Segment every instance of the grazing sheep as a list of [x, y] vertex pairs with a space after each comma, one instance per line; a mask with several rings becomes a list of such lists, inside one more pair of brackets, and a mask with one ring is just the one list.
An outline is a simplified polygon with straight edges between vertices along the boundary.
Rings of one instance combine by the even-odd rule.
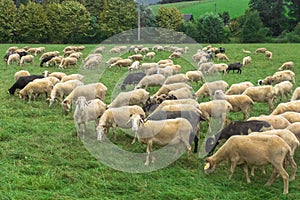
[[73, 57], [77, 59], [77, 60], [81, 59], [83, 54], [81, 53], [83, 52], [75, 52], [71, 54], [70, 53], [69, 57]]
[[104, 63], [109, 66], [110, 66], [119, 60], [123, 59], [120, 57], [114, 57], [110, 58], [107, 62]]
[[300, 87], [297, 87], [292, 94], [291, 101], [299, 100], [300, 98]]
[[173, 52], [169, 57], [169, 59], [177, 58], [181, 58], [182, 57], [182, 53], [180, 52]]
[[117, 47], [114, 47], [110, 49], [109, 52], [109, 53], [114, 54], [112, 53], [116, 54], [120, 54], [121, 53], [121, 49]]
[[181, 99], [196, 98], [195, 94], [189, 89], [187, 88], [181, 88], [179, 89], [173, 90], [168, 93], [168, 95], [171, 95], [176, 97], [176, 99]]
[[206, 62], [208, 63], [204, 63], [200, 64], [198, 70], [202, 72], [206, 72], [215, 64], [212, 62]]
[[204, 79], [203, 73], [200, 71], [187, 71], [185, 75], [186, 75], [188, 81], [192, 82], [196, 82], [197, 86], [199, 81], [201, 81], [203, 83], [205, 82]]
[[140, 63], [137, 59], [137, 61], [134, 61], [128, 68], [129, 71], [134, 70], [140, 69], [139, 68]]
[[172, 75], [167, 77], [164, 83], [165, 84], [169, 84], [183, 82], [187, 82], [187, 78], [185, 74], [175, 74], [177, 75]]
[[114, 63], [110, 65], [110, 68], [114, 66], [118, 66], [119, 68], [123, 67], [127, 67], [131, 65], [132, 64], [132, 60], [130, 59], [122, 59], [118, 60]]
[[[271, 178], [268, 180], [267, 185], [271, 185], [275, 178], [278, 173], [282, 176], [284, 183], [284, 194], [288, 194], [288, 182], [289, 176], [283, 167], [283, 163], [286, 158], [293, 163], [293, 158], [291, 154], [291, 149], [287, 143], [283, 139], [278, 136], [274, 135], [255, 135], [241, 136], [238, 135], [230, 137], [225, 143], [215, 154], [205, 159], [206, 163], [204, 169], [206, 173], [212, 173], [215, 169], [217, 165], [221, 162], [225, 160], [229, 160], [230, 166], [230, 172], [229, 179], [231, 179], [234, 172], [237, 164], [242, 164], [246, 175], [246, 179], [249, 184], [251, 181], [248, 174], [248, 165], [259, 166], [264, 166], [270, 163], [273, 167], [273, 172]], [[292, 164], [293, 170], [293, 175], [296, 171], [296, 166]]]
[[265, 55], [268, 60], [271, 60], [273, 55], [274, 54], [270, 51], [265, 51]]
[[101, 61], [100, 59], [95, 56], [96, 57], [93, 57], [84, 62], [83, 67], [85, 69], [96, 69], [99, 65]]
[[201, 100], [202, 102], [205, 97], [212, 97], [214, 94], [216, 90], [221, 90], [225, 92], [228, 87], [228, 85], [225, 81], [221, 80], [216, 80], [218, 81], [208, 82], [204, 83], [196, 92], [195, 94], [196, 98], [201, 98]]
[[163, 94], [168, 94], [170, 91], [182, 88], [185, 88], [192, 89], [192, 87], [185, 83], [174, 83], [172, 84], [162, 85], [161, 88], [152, 96], [159, 96]]
[[128, 85], [132, 85], [137, 84], [141, 81], [142, 78], [143, 80], [143, 76], [144, 78], [146, 74], [143, 72], [139, 72], [135, 73], [131, 73], [126, 76], [122, 83], [120, 87], [122, 91], [126, 90], [126, 86]]
[[165, 81], [166, 78], [163, 75], [159, 74], [155, 74], [151, 75], [148, 75], [143, 77], [139, 82], [135, 88], [137, 89], [141, 88], [148, 89], [149, 86], [162, 86]]
[[53, 57], [58, 56], [59, 56], [59, 51], [55, 51], [51, 52], [47, 52], [42, 54], [39, 60], [41, 61], [42, 60], [46, 57], [53, 56]]
[[42, 58], [40, 63], [40, 67], [43, 67], [43, 64], [48, 62], [53, 58], [57, 56], [51, 55], [49, 56], [47, 56]]
[[103, 141], [103, 134], [108, 135], [109, 131], [110, 128], [113, 127], [113, 130], [114, 140], [116, 140], [116, 127], [127, 129], [130, 128], [135, 132], [135, 136], [132, 142], [132, 145], [135, 141], [137, 136], [137, 132], [139, 128], [136, 123], [139, 123], [134, 120], [130, 120], [132, 115], [137, 114], [138, 116], [139, 114], [142, 119], [145, 118], [145, 114], [143, 110], [140, 106], [134, 105], [132, 106], [125, 106], [114, 108], [110, 108], [105, 111], [100, 118], [97, 128], [96, 127], [97, 133], [97, 140], [101, 141], [102, 139]]
[[228, 74], [231, 69], [233, 72], [233, 74], [236, 69], [238, 74], [239, 72], [241, 74], [242, 71], [241, 68], [243, 65], [239, 62], [235, 62], [237, 63], [233, 63], [229, 64], [227, 69], [226, 70], [226, 71]]
[[7, 62], [7, 65], [9, 65], [13, 62], [17, 62], [19, 65], [20, 61], [20, 55], [16, 53], [9, 55]]
[[[216, 90], [215, 92], [215, 96], [221, 96], [226, 100], [232, 105], [232, 109], [231, 112], [237, 112], [242, 111], [244, 120], [248, 118], [250, 116], [249, 113], [249, 109], [252, 110], [253, 110], [254, 103], [252, 99], [249, 96], [240, 94], [238, 95], [225, 95], [223, 91], [221, 90]], [[214, 98], [217, 99], [219, 98]]]
[[221, 72], [225, 75], [226, 75], [228, 67], [228, 65], [224, 63], [219, 63], [217, 64], [212, 64], [214, 65], [210, 67], [206, 73], [208, 75], [214, 73]]
[[14, 75], [14, 80], [16, 81], [20, 78], [18, 77], [24, 76], [28, 76], [31, 74], [26, 70], [19, 70], [21, 71], [17, 71]]
[[47, 80], [40, 80], [38, 81], [33, 81], [28, 83], [23, 89], [19, 91], [19, 98], [25, 100], [27, 96], [29, 101], [30, 102], [32, 98], [35, 100], [38, 94], [46, 94], [46, 98], [49, 96], [53, 88], [53, 85], [51, 81]]
[[251, 54], [251, 51], [243, 49], [242, 50], [243, 53]]
[[289, 100], [289, 99], [288, 95], [292, 95], [293, 84], [289, 81], [284, 81], [279, 83], [274, 86], [277, 97], [280, 97], [280, 101], [282, 101], [283, 97], [284, 96], [285, 96], [287, 101]]
[[286, 111], [288, 112], [285, 112], [279, 115], [282, 116], [287, 119], [290, 123], [300, 122], [300, 113], [291, 111]]
[[143, 60], [143, 55], [141, 54], [134, 54], [136, 55], [132, 55], [127, 58], [131, 60], [134, 61], [139, 61]]
[[150, 113], [156, 109], [161, 103], [167, 100], [174, 100], [178, 98], [174, 97], [176, 96], [163, 94], [159, 96], [149, 97], [146, 101], [145, 105], [143, 106], [143, 110], [146, 112], [150, 112]]
[[282, 66], [278, 68], [279, 71], [286, 70], [290, 70], [294, 69], [294, 62], [290, 61], [288, 62], [286, 62], [281, 65]]
[[156, 63], [143, 63], [139, 65], [139, 69], [140, 69], [146, 73], [148, 75], [146, 72], [148, 72], [146, 71], [153, 68], [157, 69], [158, 68], [158, 64]]
[[8, 90], [10, 95], [13, 95], [17, 89], [18, 89], [22, 90], [28, 83], [36, 79], [40, 79], [45, 77], [42, 75], [30, 75], [28, 76], [22, 76], [18, 78], [15, 82]]
[[61, 82], [65, 82], [71, 80], [76, 80], [83, 81], [84, 76], [80, 74], [72, 74], [64, 76], [61, 78]]
[[145, 105], [146, 101], [147, 100], [149, 96], [149, 92], [148, 92], [144, 89], [136, 89], [131, 91], [125, 92], [120, 92], [115, 98], [108, 106], [108, 108], [121, 107], [121, 106], [136, 105], [141, 105], [139, 104]]
[[150, 52], [146, 53], [145, 57], [150, 60], [153, 59], [154, 59], [155, 55], [155, 52]]
[[49, 61], [46, 62], [46, 66], [51, 66], [55, 67], [60, 64], [61, 64], [62, 60], [63, 60], [63, 56], [54, 56], [56, 57], [52, 57]]
[[299, 112], [300, 112], [300, 100], [296, 100], [294, 101], [283, 103], [278, 104], [278, 105], [275, 109], [271, 114], [274, 115], [278, 115], [288, 111]]
[[62, 72], [50, 72], [46, 70], [43, 72], [44, 77], [49, 77], [47, 76], [51, 77], [55, 77], [59, 79], [60, 80], [62, 80], [63, 77], [67, 75], [66, 74]]
[[247, 81], [239, 83], [235, 84], [232, 84], [228, 90], [227, 90], [225, 94], [227, 95], [231, 95], [242, 94], [248, 87], [252, 87], [254, 86], [251, 82]]
[[105, 46], [100, 46], [96, 48], [96, 49], [92, 52], [96, 54], [100, 53], [100, 54], [104, 52], [105, 50]]
[[290, 125], [290, 123], [287, 119], [282, 116], [278, 115], [262, 115], [258, 117], [251, 117], [247, 120], [249, 121], [250, 120], [259, 120], [266, 121], [270, 123], [274, 129], [284, 129]]
[[286, 129], [294, 133], [294, 134], [297, 138], [300, 143], [300, 122], [293, 122], [295, 123], [291, 123]]
[[217, 55], [216, 53], [216, 57], [218, 61], [223, 60], [225, 60], [229, 62], [230, 61], [226, 54], [222, 53], [218, 53]]
[[265, 53], [266, 50], [267, 52], [267, 49], [265, 48], [257, 48], [254, 53], [254, 54], [261, 53]]
[[83, 85], [75, 87], [69, 95], [63, 100], [61, 104], [63, 109], [65, 112], [69, 112], [70, 111], [72, 102], [75, 102], [79, 96], [83, 96], [86, 97], [87, 101], [98, 98], [103, 101], [105, 100], [105, 96], [107, 91], [107, 87], [104, 84], [100, 83], [90, 83], [92, 84]]
[[[85, 133], [87, 129], [87, 123], [90, 121], [94, 120], [95, 122], [95, 129], [98, 125], [98, 118], [103, 114], [106, 109], [106, 104], [104, 103], [99, 99], [95, 99], [88, 102], [84, 96], [79, 96], [75, 103], [75, 110], [73, 116], [74, 121], [77, 128], [77, 136], [80, 137], [80, 133], [86, 134]], [[81, 127], [82, 123], [84, 127], [82, 131], [81, 132]]]
[[[184, 144], [189, 153], [191, 149], [191, 144], [195, 136], [193, 132], [193, 127], [187, 119], [181, 118], [177, 118], [175, 119], [170, 119], [154, 121], [155, 120], [148, 120], [145, 122], [139, 124], [137, 134], [139, 142], [147, 144], [147, 153], [145, 165], [149, 165], [150, 161], [150, 157], [152, 149], [152, 144], [165, 145], [176, 145], [180, 143]], [[134, 115], [130, 119], [139, 119], [135, 121], [139, 121], [142, 119], [138, 116]], [[182, 148], [177, 147], [177, 153], [179, 153]], [[152, 155], [151, 162], [154, 162], [155, 159]]]
[[63, 59], [62, 60], [59, 66], [60, 69], [65, 69], [71, 67], [69, 66], [73, 66], [77, 65], [77, 61], [78, 61], [76, 57], [67, 57]]
[[155, 109], [152, 113], [154, 113], [160, 110], [164, 107], [170, 105], [187, 104], [191, 106], [193, 106], [197, 108], [199, 108], [199, 104], [196, 100], [192, 99], [174, 99], [170, 100], [165, 100], [161, 102], [160, 103]]
[[20, 66], [23, 66], [25, 64], [23, 63], [28, 63], [32, 64], [34, 61], [34, 56], [32, 55], [25, 55], [27, 56], [22, 56], [20, 60]]
[[51, 107], [55, 101], [56, 97], [57, 98], [61, 101], [64, 99], [62, 98], [68, 95], [72, 92], [72, 90], [78, 86], [80, 86], [84, 85], [81, 81], [77, 80], [69, 80], [69, 81], [57, 83], [54, 87], [52, 91], [51, 92], [49, 102], [49, 107]]
[[233, 121], [229, 123], [226, 127], [221, 130], [216, 134], [214, 136], [210, 137], [206, 140], [205, 146], [207, 155], [212, 155], [214, 151], [219, 144], [219, 141], [224, 141], [228, 140], [231, 136], [238, 135], [247, 135], [252, 132], [259, 132], [273, 129], [273, 127], [268, 122], [259, 120], [252, 120], [248, 121]]
[[247, 95], [255, 102], [267, 102], [269, 106], [269, 110], [271, 113], [274, 109], [274, 101], [276, 97], [276, 92], [274, 87], [272, 86], [268, 86], [257, 86], [249, 87], [241, 94], [246, 95]]
[[243, 58], [243, 60], [242, 65], [245, 66], [251, 63], [252, 61], [252, 57], [251, 56], [247, 56]]
[[43, 81], [47, 80], [51, 82], [52, 82], [53, 86], [54, 86], [61, 81], [57, 78], [55, 77], [45, 77], [41, 79], [36, 79], [33, 81]]
[[272, 76], [268, 76], [263, 80], [259, 80], [258, 83], [260, 85], [267, 85], [276, 84], [285, 81], [292, 81], [290, 82], [295, 83], [295, 73], [289, 70], [282, 70], [284, 71], [279, 71], [274, 73]]

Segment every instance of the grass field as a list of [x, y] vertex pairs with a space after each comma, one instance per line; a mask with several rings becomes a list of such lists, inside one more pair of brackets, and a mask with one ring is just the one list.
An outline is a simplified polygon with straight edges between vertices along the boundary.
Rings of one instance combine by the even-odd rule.
[[[193, 154], [189, 159], [185, 153], [177, 160], [165, 168], [148, 173], [129, 173], [116, 170], [109, 167], [98, 161], [85, 147], [82, 141], [76, 137], [76, 130], [71, 113], [64, 115], [60, 106], [57, 102], [53, 108], [49, 108], [44, 96], [30, 103], [20, 100], [17, 94], [10, 96], [6, 90], [14, 83], [13, 74], [21, 69], [26, 69], [32, 74], [40, 74], [46, 69], [50, 71], [60, 71], [59, 69], [47, 68], [40, 68], [37, 56], [34, 64], [21, 67], [14, 64], [7, 67], [2, 59], [0, 65], [1, 74], [0, 107], [1, 112], [0, 121], [0, 199], [231, 199], [299, 199], [300, 191], [299, 170], [295, 181], [291, 182], [289, 187], [290, 193], [286, 196], [282, 195], [283, 183], [281, 178], [277, 178], [271, 187], [264, 186], [271, 173], [269, 167], [266, 175], [257, 170], [256, 176], [252, 178], [252, 184], [246, 184], [244, 172], [241, 168], [237, 168], [232, 180], [228, 180], [229, 167], [227, 162], [221, 163], [213, 174], [209, 175], [203, 173], [203, 160], [199, 158], [197, 154]], [[222, 44], [226, 49], [226, 54], [230, 58], [230, 62], [241, 61], [245, 54], [241, 53], [243, 48], [252, 51], [259, 47], [265, 47], [273, 52], [273, 60], [269, 61], [262, 54], [252, 55], [253, 63], [244, 68], [241, 75], [231, 73], [220, 77], [231, 84], [243, 81], [250, 81], [255, 85], [258, 80], [274, 73], [283, 62], [290, 61], [295, 61], [296, 84], [295, 89], [300, 83], [300, 58], [296, 53], [292, 53], [291, 49], [300, 49], [300, 44]], [[118, 90], [118, 84], [128, 69], [111, 68], [104, 71], [101, 76], [95, 73], [85, 73], [90, 82], [97, 78], [109, 88], [106, 98], [107, 104]], [[128, 151], [139, 153], [145, 152], [147, 146], [137, 143], [130, 145], [132, 138], [119, 131], [115, 144]], [[190, 59], [200, 45], [193, 45], [190, 52], [185, 59], [178, 59], [173, 62], [181, 65], [183, 72], [193, 69], [195, 64]], [[251, 116], [257, 116], [261, 114], [268, 114], [268, 105], [260, 103], [256, 103]], [[44, 45], [48, 51], [57, 50], [61, 52], [66, 45]], [[85, 45], [84, 56], [85, 58], [97, 45]], [[68, 74], [82, 72], [78, 66], [63, 71]], [[167, 58], [170, 52], [157, 53], [156, 61]], [[241, 120], [241, 113], [230, 114], [230, 120]], [[6, 50], [11, 44], [1, 44], [0, 54], [4, 55]], [[300, 155], [298, 148], [294, 159], [299, 164]], [[204, 124], [201, 134], [203, 140], [207, 130]], [[196, 90], [200, 87], [192, 83], [192, 87]], [[19, 44], [17, 46], [22, 47], [27, 44]], [[152, 88], [151, 93], [158, 89]], [[221, 43], [213, 45], [219, 47]], [[42, 45], [28, 45], [34, 47]], [[139, 165], [143, 166], [143, 160]]]
[[165, 4], [156, 4], [151, 6], [152, 10], [156, 14], [161, 6], [164, 6], [170, 8], [170, 7], [174, 7], [178, 8], [181, 13], [186, 14], [193, 14], [195, 20], [196, 20], [203, 14], [212, 12], [213, 14], [216, 10], [216, 13], [222, 13], [226, 11], [229, 12], [230, 18], [233, 19], [238, 17], [244, 14], [245, 10], [249, 8], [248, 7], [249, 0], [202, 0], [198, 1], [182, 2], [177, 3]]

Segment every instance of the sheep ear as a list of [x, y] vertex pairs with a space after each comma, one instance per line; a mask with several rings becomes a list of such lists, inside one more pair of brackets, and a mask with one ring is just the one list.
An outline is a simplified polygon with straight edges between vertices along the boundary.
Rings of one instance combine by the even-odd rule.
[[210, 168], [210, 163], [208, 161], [204, 167], [204, 170], [206, 170]]

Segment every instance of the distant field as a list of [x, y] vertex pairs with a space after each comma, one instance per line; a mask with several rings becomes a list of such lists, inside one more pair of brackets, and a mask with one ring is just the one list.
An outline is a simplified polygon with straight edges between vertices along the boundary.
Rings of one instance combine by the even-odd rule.
[[160, 4], [152, 5], [151, 8], [153, 9], [154, 13], [158, 13], [159, 7], [163, 6], [170, 7], [175, 7], [179, 9], [183, 14], [188, 14], [192, 13], [194, 17], [195, 21], [200, 16], [206, 13], [213, 12], [215, 12], [215, 8], [216, 9], [216, 13], [223, 13], [224, 11], [228, 11], [231, 19], [238, 17], [244, 14], [245, 11], [248, 7], [249, 0], [201, 0], [199, 1], [183, 2], [168, 4]]
[[[168, 167], [149, 173], [129, 173], [112, 169], [93, 157], [84, 145], [82, 141], [77, 138], [72, 113], [64, 115], [58, 101], [50, 109], [44, 95], [39, 96], [36, 101], [29, 102], [20, 100], [17, 94], [10, 96], [6, 90], [14, 83], [13, 77], [15, 72], [25, 68], [32, 74], [41, 74], [44, 70], [55, 71], [62, 71], [67, 74], [80, 73], [81, 62], [77, 66], [62, 70], [51, 67], [39, 67], [39, 56], [35, 56], [35, 64], [25, 64], [22, 68], [15, 63], [7, 67], [2, 58], [0, 62], [0, 81], [1, 85], [0, 94], [0, 187], [0, 199], [59, 199], [63, 200], [84, 199], [152, 199], [218, 199], [223, 200], [284, 199], [299, 199], [300, 191], [300, 173], [298, 168], [296, 179], [289, 184], [290, 193], [286, 196], [282, 195], [283, 187], [282, 177], [276, 179], [272, 186], [264, 186], [271, 174], [271, 168], [267, 168], [267, 175], [264, 174], [258, 169], [255, 177], [251, 177], [252, 182], [247, 185], [243, 169], [238, 166], [232, 180], [228, 180], [229, 170], [228, 162], [221, 163], [213, 174], [209, 175], [205, 174], [203, 170], [204, 160], [199, 158], [198, 154], [191, 154], [189, 159], [186, 153]], [[300, 87], [300, 58], [298, 54], [291, 53], [290, 49], [300, 49], [300, 44], [211, 44], [217, 47], [222, 46], [226, 48], [226, 54], [230, 59], [230, 63], [240, 61], [246, 54], [242, 53], [242, 48], [254, 52], [255, 48], [264, 47], [273, 52], [273, 60], [267, 60], [263, 54], [251, 55], [254, 61], [243, 69], [242, 74], [232, 73], [225, 75], [220, 75], [220, 78], [231, 84], [245, 81], [249, 81], [256, 85], [257, 80], [273, 74], [282, 63], [288, 61], [294, 61], [296, 66], [294, 70], [297, 78], [293, 88]], [[103, 74], [95, 73], [85, 77], [86, 81], [99, 81], [108, 86], [108, 92], [106, 98], [106, 103], [110, 103], [113, 91], [117, 90], [124, 74], [128, 72], [127, 68], [116, 68], [112, 67], [105, 70]], [[115, 145], [123, 149], [140, 154], [146, 152], [146, 146], [138, 142], [131, 144], [132, 138], [119, 129], [118, 130]], [[187, 59], [174, 59], [174, 63], [182, 66], [182, 72], [195, 69], [195, 62], [189, 61], [197, 49], [206, 45], [193, 44], [190, 48], [190, 52], [186, 55]], [[250, 116], [258, 116], [262, 114], [269, 114], [267, 105], [263, 103], [256, 103]], [[28, 45], [32, 47], [45, 46], [47, 51], [62, 51], [66, 45], [30, 44], [17, 44], [21, 47]], [[170, 52], [157, 52], [154, 62], [168, 58]], [[82, 52], [85, 59], [97, 45], [85, 45], [86, 49]], [[201, 127], [200, 145], [207, 133], [207, 127], [205, 122]], [[242, 113], [229, 113], [230, 120], [241, 120]], [[16, 44], [1, 44], [0, 55], [3, 57], [7, 48]], [[295, 155], [295, 161], [300, 164], [300, 154], [298, 148]], [[191, 83], [194, 90], [199, 89], [202, 84]], [[144, 166], [144, 157], [135, 167]], [[150, 165], [149, 169], [154, 165], [163, 161], [157, 158], [156, 163]], [[129, 53], [120, 54], [123, 58], [128, 57]], [[112, 132], [107, 137], [113, 142]], [[155, 92], [158, 88], [151, 87], [151, 92]], [[112, 46], [106, 46], [106, 53]], [[91, 79], [92, 75], [96, 75], [97, 79]], [[179, 43], [180, 48], [185, 45]], [[107, 54], [112, 57], [117, 55]], [[161, 148], [155, 145], [155, 149]], [[116, 159], [111, 155], [110, 159]], [[104, 61], [109, 58], [105, 56]], [[154, 45], [144, 45], [150, 47]], [[208, 101], [207, 97], [204, 101]], [[99, 142], [99, 146], [103, 144]]]

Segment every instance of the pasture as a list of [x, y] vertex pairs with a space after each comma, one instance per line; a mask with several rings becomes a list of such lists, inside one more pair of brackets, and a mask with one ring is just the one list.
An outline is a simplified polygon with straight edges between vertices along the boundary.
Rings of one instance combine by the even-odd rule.
[[194, 17], [195, 21], [196, 20], [202, 15], [206, 13], [214, 13], [216, 10], [216, 13], [222, 13], [226, 11], [229, 12], [229, 15], [231, 19], [237, 18], [238, 17], [244, 14], [244, 13], [248, 7], [249, 0], [242, 0], [238, 1], [234, 0], [225, 0], [227, 1], [221, 0], [202, 0], [200, 1], [195, 1], [183, 2], [164, 4], [159, 4], [151, 5], [151, 9], [152, 8], [154, 13], [157, 14], [159, 8], [163, 6], [168, 8], [175, 7], [182, 13], [184, 14], [188, 14], [192, 13]]
[[[242, 168], [237, 168], [232, 180], [228, 180], [229, 172], [229, 166], [227, 162], [221, 163], [213, 174], [204, 174], [203, 167], [203, 159], [199, 158], [198, 154], [192, 154], [188, 159], [186, 152], [177, 160], [165, 168], [147, 173], [129, 173], [116, 170], [109, 167], [98, 161], [85, 147], [82, 141], [77, 138], [72, 113], [65, 115], [57, 102], [51, 109], [44, 96], [32, 102], [23, 101], [16, 95], [10, 96], [7, 91], [14, 82], [13, 76], [15, 72], [25, 68], [32, 74], [41, 74], [44, 70], [55, 71], [62, 71], [68, 74], [83, 72], [80, 68], [80, 64], [72, 68], [63, 70], [47, 67], [39, 68], [39, 56], [37, 56], [33, 65], [26, 64], [22, 67], [15, 64], [7, 66], [2, 59], [0, 63], [1, 76], [0, 107], [1, 112], [0, 127], [0, 199], [7, 199], [242, 199], [299, 199], [300, 173], [298, 169], [296, 180], [290, 183], [288, 196], [282, 195], [283, 183], [281, 178], [277, 178], [272, 186], [264, 186], [271, 173], [271, 168], [267, 168], [267, 175], [262, 174], [261, 170], [257, 170], [256, 176], [251, 179], [253, 183], [247, 184]], [[220, 75], [229, 85], [244, 81], [249, 81], [256, 85], [258, 80], [274, 73], [281, 64], [287, 61], [293, 61], [295, 65], [296, 82], [294, 88], [300, 85], [300, 59], [298, 54], [291, 50], [300, 49], [300, 44], [212, 44], [217, 47], [221, 46], [226, 48], [226, 53], [231, 62], [241, 61], [246, 54], [241, 49], [251, 50], [253, 59], [252, 63], [242, 69], [242, 74], [232, 73], [225, 75]], [[127, 72], [127, 68], [110, 68], [103, 70], [99, 74], [86, 72], [89, 83], [98, 79], [108, 87], [108, 92], [106, 98], [106, 104], [118, 93], [120, 80]], [[117, 139], [114, 143], [123, 149], [138, 153], [144, 153], [147, 147], [139, 143], [130, 144], [132, 138], [118, 130]], [[262, 114], [269, 114], [267, 104], [256, 103], [250, 116], [258, 116]], [[182, 73], [194, 68], [195, 63], [183, 58], [174, 59], [175, 64], [182, 65]], [[254, 49], [264, 47], [273, 52], [273, 60], [267, 60], [263, 54], [253, 55]], [[47, 51], [62, 51], [67, 45], [35, 45], [29, 45], [32, 47], [45, 46]], [[85, 45], [86, 49], [82, 52], [84, 59], [97, 45]], [[161, 52], [155, 57], [155, 61], [167, 58], [171, 52]], [[233, 120], [242, 120], [242, 113], [230, 113], [229, 118]], [[201, 130], [200, 145], [208, 131], [205, 123]], [[1, 44], [0, 54], [4, 57], [5, 51], [13, 44]], [[194, 44], [186, 56], [190, 58], [200, 46]], [[300, 154], [298, 148], [294, 159], [299, 166]], [[195, 91], [201, 86], [193, 83], [192, 86]], [[159, 88], [151, 88], [149, 92], [153, 93]], [[122, 57], [127, 57], [130, 53], [123, 53]], [[20, 48], [28, 44], [18, 44]], [[112, 140], [112, 133], [108, 136]], [[105, 57], [104, 61], [109, 58]], [[181, 44], [177, 46], [185, 46]]]

